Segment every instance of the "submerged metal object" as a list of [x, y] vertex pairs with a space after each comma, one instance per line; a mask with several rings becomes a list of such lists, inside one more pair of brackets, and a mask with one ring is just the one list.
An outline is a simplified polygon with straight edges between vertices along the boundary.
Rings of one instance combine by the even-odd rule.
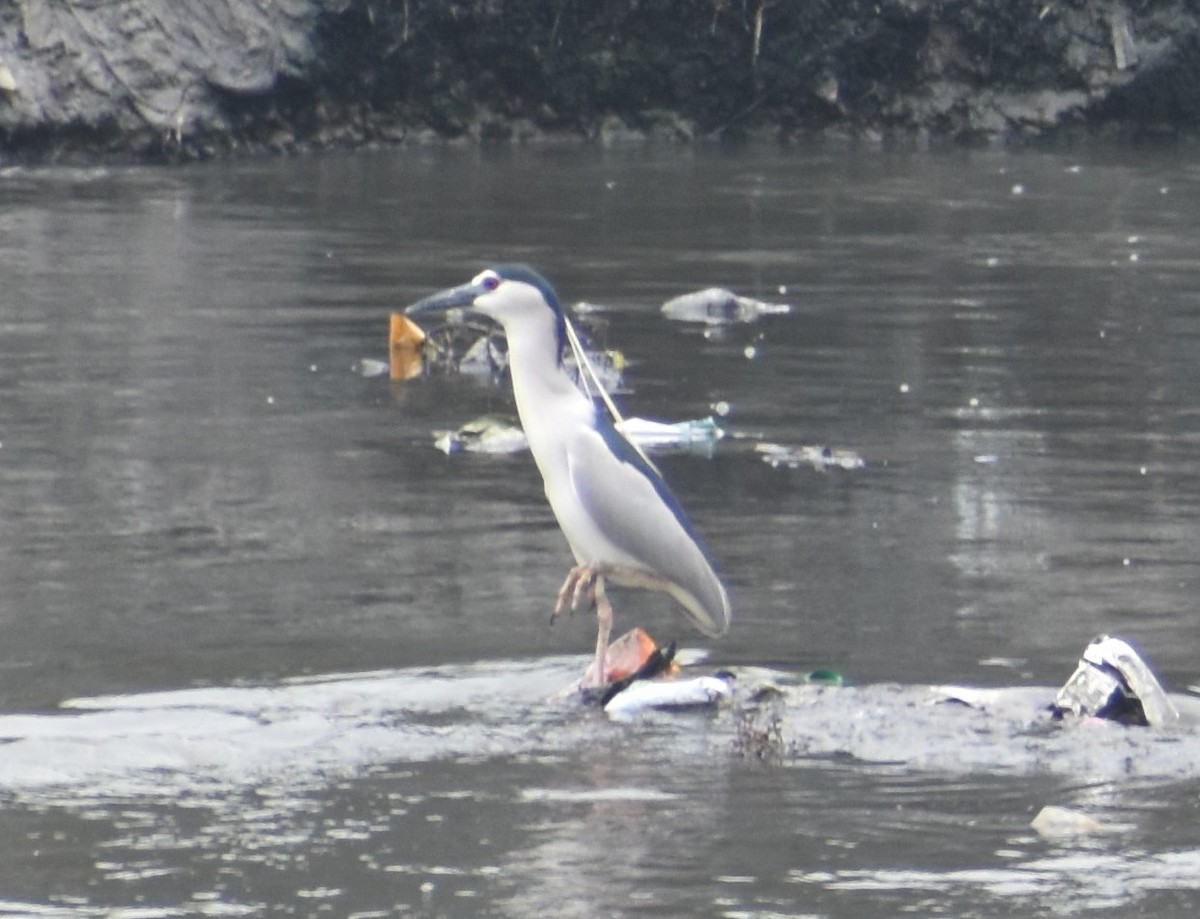
[[1158, 727], [1179, 721], [1179, 713], [1142, 657], [1129, 643], [1119, 638], [1102, 635], [1091, 642], [1084, 651], [1075, 671], [1057, 694], [1050, 708], [1057, 718], [1065, 715], [1092, 716], [1129, 724]]

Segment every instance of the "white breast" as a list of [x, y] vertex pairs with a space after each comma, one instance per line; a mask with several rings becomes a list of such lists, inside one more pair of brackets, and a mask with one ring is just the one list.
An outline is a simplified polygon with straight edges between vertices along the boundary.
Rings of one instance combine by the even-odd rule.
[[571, 389], [554, 392], [552, 398], [540, 390], [536, 409], [522, 408], [522, 400], [518, 395], [518, 407], [533, 456], [544, 481], [546, 496], [579, 564], [641, 567], [637, 560], [624, 553], [597, 528], [574, 486], [571, 471], [580, 451], [607, 451], [606, 445], [593, 427], [593, 405], [563, 374]]
[[548, 501], [579, 564], [642, 567], [639, 563], [615, 546], [595, 525], [572, 483], [571, 467], [581, 451], [607, 451], [607, 447], [594, 428], [594, 405], [577, 387], [557, 361], [547, 361], [545, 348], [530, 348], [528, 354], [516, 336], [510, 335], [510, 362], [515, 400], [533, 457], [543, 478]]

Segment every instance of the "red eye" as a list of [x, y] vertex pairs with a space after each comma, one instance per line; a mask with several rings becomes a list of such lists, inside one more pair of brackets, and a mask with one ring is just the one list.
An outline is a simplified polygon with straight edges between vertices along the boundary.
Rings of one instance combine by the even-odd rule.
[[493, 274], [489, 274], [482, 279], [482, 286], [488, 291], [493, 291], [500, 285], [500, 278]]

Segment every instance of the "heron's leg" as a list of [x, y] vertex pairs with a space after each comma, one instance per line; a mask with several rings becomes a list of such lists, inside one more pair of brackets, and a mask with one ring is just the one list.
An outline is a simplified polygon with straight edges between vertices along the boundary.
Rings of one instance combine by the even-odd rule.
[[596, 685], [603, 686], [607, 684], [607, 652], [613, 621], [613, 610], [605, 590], [605, 581], [603, 575], [596, 575], [595, 579], [594, 596], [598, 622], [598, 632], [595, 661], [593, 666]]

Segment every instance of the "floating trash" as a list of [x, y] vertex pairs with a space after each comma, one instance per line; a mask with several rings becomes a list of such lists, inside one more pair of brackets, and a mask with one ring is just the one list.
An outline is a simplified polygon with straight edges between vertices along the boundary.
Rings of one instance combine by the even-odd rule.
[[806, 683], [830, 686], [841, 686], [845, 685], [845, 679], [841, 673], [830, 668], [818, 668], [805, 674], [803, 678]]
[[389, 376], [393, 379], [405, 380], [413, 378], [421, 373], [423, 365], [422, 347], [426, 340], [426, 335], [418, 326], [401, 313], [392, 313], [390, 317], [389, 334]]
[[[623, 391], [623, 372], [626, 362], [623, 352], [615, 350], [589, 351], [586, 355], [598, 380], [609, 393]], [[573, 354], [567, 354], [564, 358], [564, 364], [578, 382], [579, 376], [579, 369]]]
[[753, 322], [765, 315], [788, 314], [792, 309], [790, 305], [765, 302], [737, 295], [727, 289], [713, 287], [676, 297], [665, 302], [662, 306], [662, 313], [668, 318], [677, 321], [703, 323], [713, 325]]
[[[390, 377], [395, 380], [409, 380], [423, 373], [454, 373], [493, 378], [501, 377], [508, 367], [507, 343], [500, 325], [487, 320], [479, 319], [465, 310], [453, 310], [445, 314], [445, 322], [424, 330], [402, 313], [391, 313], [389, 331], [389, 351]], [[607, 391], [620, 391], [625, 359], [621, 352], [589, 348], [585, 353]], [[590, 315], [579, 322], [584, 325], [590, 338], [598, 337], [605, 331], [606, 319]], [[564, 364], [578, 380], [578, 369], [573, 353], [564, 356]]]
[[512, 454], [528, 449], [528, 443], [523, 430], [514, 417], [487, 415], [472, 420], [454, 431], [434, 431], [435, 446], [448, 455], [464, 452], [495, 454]]
[[561, 699], [575, 697], [586, 704], [599, 705], [611, 718], [624, 719], [648, 710], [679, 710], [715, 707], [732, 697], [734, 676], [726, 672], [690, 678], [679, 678], [680, 669], [676, 662], [676, 646], [674, 642], [661, 649], [642, 628], [634, 628], [611, 643], [606, 651], [606, 667], [611, 681], [598, 688], [590, 684], [594, 674], [594, 664], [580, 681], [560, 691], [554, 698]]
[[852, 450], [833, 448], [822, 445], [798, 446], [789, 446], [766, 442], [756, 444], [755, 451], [762, 455], [763, 461], [774, 468], [783, 467], [793, 469], [808, 466], [818, 471], [825, 471], [831, 468], [850, 471], [865, 468], [866, 464], [864, 459]]
[[627, 437], [647, 451], [696, 450], [711, 452], [716, 443], [726, 435], [712, 416], [704, 418], [671, 423], [632, 417], [617, 423], [616, 427]]
[[[616, 427], [635, 444], [650, 452], [662, 452], [675, 450], [711, 453], [716, 443], [725, 434], [711, 417], [696, 420], [668, 423], [633, 417], [616, 423]], [[528, 442], [518, 420], [513, 416], [485, 415], [468, 422], [455, 431], [434, 431], [435, 446], [447, 454], [466, 452], [494, 454], [508, 454], [520, 452], [528, 448]]]
[[1090, 716], [1131, 724], [1156, 727], [1177, 722], [1180, 716], [1157, 679], [1139, 653], [1124, 639], [1102, 635], [1091, 642], [1084, 651], [1075, 671], [1055, 697], [1051, 710], [1057, 718], [1065, 715]]
[[1077, 810], [1055, 805], [1047, 805], [1040, 810], [1031, 823], [1031, 827], [1040, 835], [1047, 838], [1055, 838], [1088, 835], [1105, 832], [1107, 828], [1097, 820]]
[[[442, 323], [421, 331], [423, 336], [419, 348], [422, 372], [437, 373], [461, 373], [474, 375], [499, 376], [507, 367], [507, 348], [505, 339], [499, 326], [489, 322], [470, 318], [461, 311], [450, 311]], [[406, 322], [416, 327], [404, 314], [392, 314], [402, 316]], [[392, 356], [395, 361], [396, 353], [393, 349]]]
[[[609, 644], [606, 654], [606, 670], [610, 680], [614, 683], [643, 674], [647, 665], [654, 661], [654, 656], [659, 650], [655, 641], [643, 628], [634, 627]], [[661, 663], [656, 667], [654, 675], [671, 669], [674, 653], [673, 648], [669, 656], [660, 656]]]
[[607, 310], [604, 306], [586, 301], [577, 301], [571, 309], [576, 316], [591, 315], [602, 313]]
[[[1091, 642], [1085, 649], [1076, 669], [1055, 696], [1048, 708], [1054, 718], [1060, 720], [1067, 716], [1093, 717], [1128, 725], [1157, 727], [1178, 723], [1180, 714], [1143, 658], [1126, 640], [1103, 635]], [[963, 687], [939, 687], [934, 701], [960, 703], [972, 708], [986, 709], [996, 698], [996, 691]]]
[[507, 344], [503, 337], [496, 334], [483, 334], [465, 349], [457, 363], [458, 373], [486, 376], [500, 375], [508, 366]]
[[604, 707], [605, 713], [615, 718], [627, 718], [648, 710], [670, 710], [715, 708], [732, 697], [733, 689], [732, 679], [725, 676], [703, 676], [680, 680], [660, 680], [635, 682], [608, 701]]
[[605, 706], [611, 699], [637, 681], [676, 676], [680, 670], [675, 661], [677, 646], [673, 641], [665, 648], [659, 648], [651, 636], [642, 629], [635, 627], [610, 644], [606, 652], [607, 684], [599, 685], [593, 661], [581, 679], [570, 691], [578, 690], [582, 702]]
[[363, 358], [358, 363], [355, 369], [363, 377], [370, 378], [388, 376], [390, 371], [390, 366], [388, 361], [369, 358]]

